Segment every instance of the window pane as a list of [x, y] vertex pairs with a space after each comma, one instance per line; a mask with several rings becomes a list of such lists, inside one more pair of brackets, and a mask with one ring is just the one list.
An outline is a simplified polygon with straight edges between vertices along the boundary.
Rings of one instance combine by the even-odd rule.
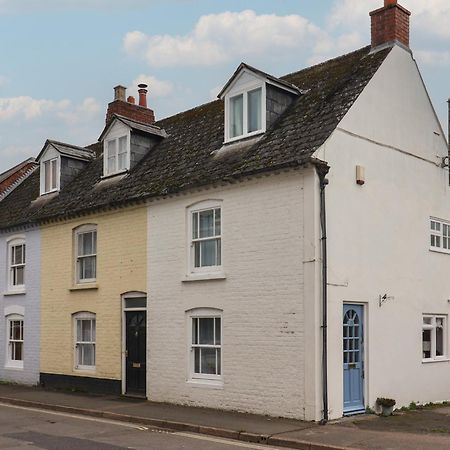
[[437, 326], [436, 331], [436, 356], [444, 356], [444, 332], [442, 324], [441, 326]]
[[221, 239], [217, 239], [216, 242], [216, 265], [220, 266], [221, 264]]
[[49, 192], [51, 189], [50, 179], [51, 175], [50, 170], [50, 161], [46, 161], [43, 165], [44, 169], [45, 188], [45, 192]]
[[91, 320], [81, 320], [81, 337], [82, 337], [81, 341], [84, 342], [90, 342], [92, 337], [91, 332]]
[[221, 319], [219, 318], [215, 318], [215, 345], [220, 345], [221, 343]]
[[257, 89], [248, 93], [248, 133], [262, 129], [261, 120], [261, 88]]
[[13, 279], [13, 285], [18, 286], [24, 285], [24, 268], [23, 266], [21, 267], [16, 267], [15, 269], [15, 273]]
[[198, 213], [193, 213], [192, 218], [192, 235], [193, 239], [197, 239], [198, 237]]
[[437, 236], [435, 238], [435, 245], [436, 247], [440, 247], [440, 238], [441, 237]]
[[92, 256], [88, 257], [83, 257], [83, 258], [79, 260], [80, 272], [79, 276], [80, 280], [87, 279], [95, 279], [96, 277], [96, 258], [95, 256]]
[[107, 142], [107, 167], [108, 173], [112, 173], [116, 171], [116, 140], [112, 140]]
[[127, 152], [127, 137], [125, 136], [119, 138], [119, 151], [118, 149], [119, 154], [122, 154]]
[[18, 245], [13, 247], [13, 264], [23, 264], [24, 262], [24, 253], [23, 255], [24, 246], [20, 245]]
[[206, 345], [214, 345], [214, 318], [199, 318], [199, 324], [200, 328], [199, 331], [199, 344]]
[[423, 330], [422, 334], [423, 348], [423, 357], [424, 359], [431, 358], [431, 330]]
[[125, 307], [128, 308], [145, 308], [147, 304], [146, 298], [144, 297], [140, 298], [130, 298], [125, 300]]
[[194, 351], [194, 372], [196, 373], [200, 373], [200, 367], [201, 349], [199, 348], [195, 348]]
[[241, 95], [234, 97], [230, 99], [230, 137], [234, 137], [239, 136], [243, 134], [243, 95]]
[[12, 352], [11, 359], [14, 361], [19, 361], [23, 360], [23, 343], [21, 342], [15, 342], [13, 343], [12, 344]]
[[94, 344], [80, 344], [80, 359], [79, 364], [87, 366], [94, 366], [95, 364], [95, 348]]
[[51, 161], [51, 190], [56, 189], [57, 171], [56, 169], [57, 165], [57, 161], [56, 159]]
[[221, 209], [219, 208], [217, 209], [215, 209], [215, 236], [220, 236], [221, 232]]
[[213, 240], [208, 240], [200, 242], [201, 250], [201, 267], [216, 266], [216, 239], [211, 239]]
[[214, 348], [202, 348], [201, 353], [201, 373], [206, 374], [216, 374], [216, 349]]
[[80, 248], [80, 252], [79, 254], [80, 256], [93, 254], [94, 253], [94, 245], [93, 234], [94, 233], [90, 232], [88, 233], [83, 233], [79, 235], [80, 244], [82, 244], [78, 247]]
[[194, 266], [196, 267], [200, 267], [201, 262], [200, 259], [200, 253], [201, 243], [199, 242], [195, 242], [194, 245]]
[[209, 237], [215, 236], [214, 235], [214, 231], [213, 227], [214, 221], [214, 210], [206, 210], [208, 211], [203, 211], [199, 213], [200, 227], [200, 238]]
[[216, 354], [217, 366], [217, 370], [216, 374], [219, 375], [221, 374], [221, 349], [216, 349]]
[[192, 321], [192, 343], [194, 344], [198, 344], [198, 320], [197, 318], [193, 318]]
[[76, 321], [77, 327], [77, 342], [81, 342], [82, 340], [82, 320], [78, 320]]

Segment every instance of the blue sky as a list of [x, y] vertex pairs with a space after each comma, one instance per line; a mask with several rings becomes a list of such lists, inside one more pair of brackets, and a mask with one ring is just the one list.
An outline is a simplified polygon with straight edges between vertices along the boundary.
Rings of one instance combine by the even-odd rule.
[[[127, 86], [129, 95], [136, 95], [136, 84], [140, 81], [149, 81], [149, 106], [155, 110], [157, 118], [162, 118], [211, 100], [242, 60], [274, 75], [279, 76], [361, 47], [370, 42], [368, 12], [382, 5], [382, 0], [163, 0], [0, 0], [0, 172], [30, 156], [37, 156], [47, 138], [56, 139], [79, 145], [95, 142], [103, 129], [106, 106], [113, 96], [113, 86], [120, 84]], [[412, 11], [411, 45], [443, 126], [447, 119], [446, 99], [450, 97], [450, 2], [446, 0], [403, 0], [399, 2]]]

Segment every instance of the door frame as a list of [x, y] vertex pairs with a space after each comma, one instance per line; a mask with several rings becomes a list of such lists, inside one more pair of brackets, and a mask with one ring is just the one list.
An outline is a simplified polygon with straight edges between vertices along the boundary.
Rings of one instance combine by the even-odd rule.
[[[368, 343], [369, 329], [368, 313], [369, 307], [368, 302], [348, 301], [342, 301], [340, 317], [341, 317], [340, 332], [341, 339], [340, 348], [341, 350], [340, 355], [340, 365], [342, 372], [342, 381], [341, 385], [342, 399], [342, 406], [343, 416], [348, 416], [363, 413], [367, 407], [369, 395], [368, 381], [369, 379], [369, 367], [368, 363], [369, 347]], [[343, 367], [344, 363], [343, 358], [343, 334], [342, 330], [343, 324], [343, 312], [346, 305], [352, 306], [353, 305], [362, 307], [363, 315], [363, 347], [362, 345], [363, 353], [362, 361], [364, 373], [362, 390], [363, 392], [363, 401], [364, 411], [351, 412], [345, 413], [344, 410], [344, 386]]]
[[[141, 298], [145, 297], [147, 301], [147, 293], [138, 291], [131, 291], [121, 295], [121, 338], [122, 342], [121, 347], [121, 371], [122, 375], [121, 386], [122, 395], [126, 395], [126, 312], [133, 311], [147, 311], [146, 330], [146, 343], [148, 343], [148, 329], [147, 325], [148, 321], [148, 307], [126, 308], [126, 300], [136, 298]], [[147, 399], [147, 393], [148, 387], [146, 382], [146, 390], [145, 395]], [[148, 352], [146, 347], [146, 359], [147, 361]], [[147, 372], [146, 375], [147, 378]]]

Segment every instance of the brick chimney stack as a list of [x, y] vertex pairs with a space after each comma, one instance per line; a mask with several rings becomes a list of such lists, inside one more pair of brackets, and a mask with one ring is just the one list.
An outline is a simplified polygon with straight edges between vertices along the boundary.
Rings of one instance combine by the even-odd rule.
[[397, 3], [397, 0], [384, 0], [384, 7], [371, 12], [370, 11], [371, 21], [371, 42], [372, 48], [385, 44], [396, 42], [400, 43], [409, 48], [410, 32], [410, 17], [411, 13], [406, 9]]
[[139, 105], [136, 105], [134, 97], [130, 96], [126, 100], [126, 88], [119, 85], [114, 88], [114, 100], [108, 104], [106, 116], [106, 125], [110, 122], [114, 114], [120, 115], [128, 118], [132, 120], [148, 124], [153, 124], [155, 121], [154, 111], [147, 107], [147, 85], [143, 84], [139, 84]]

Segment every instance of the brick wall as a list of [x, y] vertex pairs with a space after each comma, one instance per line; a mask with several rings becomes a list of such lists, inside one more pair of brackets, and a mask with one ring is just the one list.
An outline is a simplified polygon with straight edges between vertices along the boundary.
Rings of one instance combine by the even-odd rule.
[[106, 117], [106, 123], [109, 123], [111, 119], [114, 114], [121, 115], [135, 121], [151, 124], [155, 123], [155, 118], [154, 111], [148, 108], [133, 104], [120, 100], [116, 100], [108, 104], [108, 107]]

